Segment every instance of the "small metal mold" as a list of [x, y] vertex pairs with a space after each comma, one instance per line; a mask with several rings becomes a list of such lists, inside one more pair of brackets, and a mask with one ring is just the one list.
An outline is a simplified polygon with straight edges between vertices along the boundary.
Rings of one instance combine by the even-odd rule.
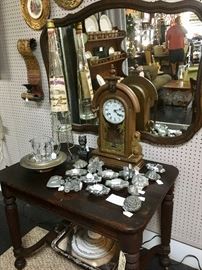
[[135, 175], [134, 175], [132, 179], [132, 184], [133, 184], [139, 187], [140, 186], [143, 188], [148, 185], [149, 185], [149, 183], [148, 179], [144, 174], [140, 173]]
[[87, 174], [87, 170], [86, 169], [82, 169], [74, 168], [75, 169], [67, 170], [65, 173], [65, 175], [70, 176], [82, 176]]
[[156, 164], [155, 169], [156, 172], [159, 173], [164, 173], [165, 171], [165, 170], [161, 164]]
[[85, 176], [81, 176], [80, 179], [82, 182], [90, 184], [90, 183], [94, 184], [92, 183], [97, 183], [102, 181], [102, 177], [97, 175], [98, 174], [87, 173]]
[[123, 177], [125, 181], [126, 179], [126, 181], [132, 178], [134, 174], [135, 174], [139, 173], [139, 168], [135, 166], [134, 168], [132, 165], [132, 164], [127, 165], [129, 166], [123, 166], [123, 170], [119, 172], [119, 175], [122, 179]]
[[166, 136], [167, 136], [168, 132], [168, 126], [166, 125], [160, 124], [156, 124], [155, 123], [154, 128], [158, 133], [159, 135], [163, 137]]
[[168, 129], [168, 135], [169, 137], [173, 137], [182, 135], [182, 131], [180, 130]]
[[147, 169], [156, 171], [158, 173], [164, 173], [165, 171], [165, 170], [162, 165], [157, 163], [158, 164], [151, 163], [147, 163], [146, 165]]
[[118, 177], [119, 175], [119, 173], [115, 172], [114, 171], [110, 169], [105, 169], [107, 170], [102, 171], [102, 175], [101, 175], [103, 179], [113, 179]]
[[147, 177], [151, 180], [153, 181], [157, 181], [157, 180], [161, 179], [161, 177], [156, 171], [152, 170], [148, 170], [145, 175]]
[[60, 185], [62, 186], [58, 187], [58, 191], [64, 191], [64, 185]]
[[93, 157], [95, 158], [91, 158], [89, 161], [88, 167], [88, 171], [91, 173], [95, 173], [98, 172], [101, 176], [102, 170], [102, 168], [104, 164], [104, 162], [98, 159], [100, 158], [97, 157]]
[[88, 164], [85, 160], [80, 159], [76, 161], [73, 165], [74, 168], [81, 169], [85, 168]]
[[107, 187], [102, 184], [93, 184], [95, 185], [91, 185], [87, 186], [86, 190], [90, 193], [95, 195], [98, 196], [102, 196], [108, 194], [110, 192], [110, 188]]
[[129, 175], [128, 171], [124, 170], [123, 170], [119, 172], [119, 177], [120, 177], [126, 180], [126, 181], [129, 180]]
[[138, 196], [130, 195], [132, 196], [129, 196], [125, 199], [123, 204], [123, 208], [125, 211], [134, 212], [138, 211], [141, 207], [142, 204], [140, 198], [139, 200]]
[[137, 186], [135, 185], [131, 185], [129, 186], [128, 187], [128, 192], [129, 194], [138, 196], [139, 194], [139, 190]]
[[66, 181], [64, 187], [64, 192], [66, 193], [70, 193], [68, 192], [73, 191], [77, 192], [81, 190], [83, 186], [83, 183], [77, 178], [67, 178], [65, 179]]
[[59, 188], [63, 183], [64, 185], [64, 179], [63, 181], [62, 176], [56, 175], [52, 176], [51, 176], [46, 185], [46, 187], [53, 188]]
[[112, 189], [116, 190], [120, 190], [124, 188], [129, 186], [129, 182], [127, 181], [122, 180], [124, 179], [119, 178], [115, 178], [111, 180], [106, 180], [105, 185], [111, 188]]

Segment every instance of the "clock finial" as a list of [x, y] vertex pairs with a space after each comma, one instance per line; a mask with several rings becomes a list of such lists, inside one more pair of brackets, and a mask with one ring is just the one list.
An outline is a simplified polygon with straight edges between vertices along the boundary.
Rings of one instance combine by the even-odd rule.
[[111, 64], [111, 66], [110, 75], [114, 77], [116, 76], [116, 70], [113, 64]]
[[106, 77], [105, 79], [108, 83], [109, 85], [109, 90], [113, 92], [117, 91], [116, 90], [116, 85], [118, 81], [120, 78], [119, 76], [116, 76], [116, 70], [113, 64], [111, 66], [110, 75], [111, 75], [110, 77]]

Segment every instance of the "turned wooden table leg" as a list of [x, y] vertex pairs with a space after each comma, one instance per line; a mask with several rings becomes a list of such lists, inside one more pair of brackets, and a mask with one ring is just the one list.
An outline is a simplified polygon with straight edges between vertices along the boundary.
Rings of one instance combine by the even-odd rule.
[[140, 231], [139, 233], [138, 233], [134, 235], [129, 235], [119, 236], [119, 241], [121, 250], [125, 253], [126, 261], [126, 263], [125, 270], [140, 270], [140, 250], [142, 242], [142, 235]]
[[169, 256], [170, 250], [171, 230], [172, 226], [173, 203], [174, 194], [173, 196], [174, 185], [168, 192], [165, 197], [162, 204], [161, 211], [161, 252], [160, 261], [162, 265], [166, 270], [170, 264], [170, 260]]
[[26, 264], [26, 261], [22, 254], [23, 250], [22, 244], [21, 237], [20, 229], [18, 212], [16, 202], [16, 198], [8, 195], [6, 190], [2, 185], [2, 190], [4, 197], [5, 208], [10, 235], [13, 247], [14, 254], [16, 258], [15, 263], [15, 267], [20, 270], [24, 268]]

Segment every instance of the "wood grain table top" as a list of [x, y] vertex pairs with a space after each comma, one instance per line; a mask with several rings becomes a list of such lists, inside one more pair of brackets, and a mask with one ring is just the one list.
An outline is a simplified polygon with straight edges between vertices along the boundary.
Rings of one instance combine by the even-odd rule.
[[163, 86], [164, 89], [174, 90], [174, 91], [178, 90], [182, 91], [186, 91], [191, 89], [191, 86], [189, 81], [177, 80], [172, 80], [170, 81], [164, 85]]

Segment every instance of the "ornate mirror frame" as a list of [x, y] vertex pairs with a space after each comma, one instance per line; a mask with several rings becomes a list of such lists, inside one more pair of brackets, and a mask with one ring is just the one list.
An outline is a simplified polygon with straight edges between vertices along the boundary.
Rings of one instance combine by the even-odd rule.
[[[69, 25], [79, 21], [81, 21], [93, 14], [107, 9], [120, 8], [125, 8], [134, 9], [142, 12], [153, 13], [163, 13], [168, 14], [170, 13], [175, 14], [183, 12], [191, 11], [195, 13], [199, 18], [202, 22], [202, 3], [195, 0], [187, 0], [176, 2], [166, 2], [162, 1], [150, 2], [139, 0], [103, 0], [94, 3], [88, 6], [76, 13], [67, 15], [66, 17], [58, 19], [54, 19], [56, 27], [60, 27]], [[156, 136], [152, 134], [145, 132], [141, 132], [141, 140], [145, 142], [156, 144], [167, 145], [183, 144], [192, 138], [197, 131], [202, 127], [202, 60], [200, 60], [199, 68], [198, 72], [197, 83], [194, 99], [195, 109], [193, 113], [193, 119], [191, 124], [189, 127], [182, 135], [174, 137], [164, 137]], [[47, 73], [48, 75], [48, 61], [47, 38], [47, 32], [45, 28], [42, 32], [40, 40], [41, 45], [41, 49]], [[74, 131], [97, 133], [97, 126], [89, 125], [79, 125], [75, 124], [73, 127]]]

